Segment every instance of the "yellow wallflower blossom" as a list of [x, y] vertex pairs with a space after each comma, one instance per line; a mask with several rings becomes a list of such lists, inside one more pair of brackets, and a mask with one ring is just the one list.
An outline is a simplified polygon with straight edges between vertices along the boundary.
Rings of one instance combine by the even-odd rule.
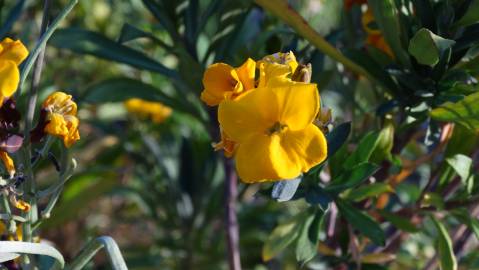
[[371, 25], [375, 20], [372, 12], [370, 8], [367, 11], [363, 13], [362, 18], [362, 22], [363, 28], [367, 34], [366, 44], [368, 44], [382, 51], [392, 57], [394, 56], [390, 47], [387, 43], [383, 35], [379, 29], [375, 29], [371, 27]]
[[323, 161], [327, 155], [327, 145], [325, 137], [319, 128], [313, 124], [319, 110], [319, 94], [315, 84], [299, 83], [291, 83], [275, 87], [259, 88], [249, 91], [235, 100], [225, 100], [219, 105], [218, 118], [221, 126], [229, 137], [238, 144], [235, 155], [238, 174], [243, 181], [249, 183], [294, 178]]
[[170, 116], [172, 112], [171, 108], [159, 102], [153, 102], [144, 100], [137, 98], [132, 98], [124, 102], [124, 106], [125, 106], [128, 112], [139, 115], [141, 117], [150, 118], [153, 122], [158, 123], [162, 123]]
[[0, 151], [0, 158], [5, 168], [11, 177], [13, 177], [15, 173], [15, 168], [14, 163], [12, 159], [8, 154], [8, 153], [4, 151]]
[[65, 146], [70, 147], [77, 141], [80, 139], [78, 127], [79, 127], [79, 120], [76, 116], [77, 112], [77, 104], [72, 100], [72, 96], [62, 92], [54, 92], [44, 101], [42, 107], [47, 113], [46, 120], [47, 122], [44, 128], [44, 132], [48, 133], [48, 134], [62, 138]]
[[258, 88], [266, 87], [270, 87], [282, 84], [286, 82], [290, 82], [292, 76], [296, 70], [298, 66], [295, 56], [291, 51], [287, 53], [278, 53], [264, 57], [262, 60], [258, 61], [259, 73], [259, 81]]
[[13, 95], [17, 88], [20, 78], [20, 72], [17, 66], [28, 56], [28, 51], [21, 41], [15, 41], [9, 38], [5, 38], [4, 40], [0, 42], [0, 106], [2, 106], [4, 99], [8, 98]]
[[255, 74], [256, 62], [251, 59], [247, 59], [240, 67], [234, 68], [229, 65], [222, 63], [217, 63], [208, 67], [204, 74], [203, 79], [204, 90], [201, 94], [201, 98], [208, 106], [216, 106], [225, 99], [234, 98], [248, 90], [255, 88]]

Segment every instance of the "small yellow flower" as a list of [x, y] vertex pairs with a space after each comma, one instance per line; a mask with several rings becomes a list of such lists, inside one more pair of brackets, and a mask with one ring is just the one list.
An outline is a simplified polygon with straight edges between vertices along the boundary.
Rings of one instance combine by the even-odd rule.
[[124, 102], [124, 106], [125, 106], [128, 112], [132, 113], [145, 118], [150, 118], [153, 122], [158, 123], [162, 123], [170, 116], [172, 112], [171, 108], [159, 102], [155, 102], [144, 100], [137, 98], [131, 98]]
[[278, 53], [264, 57], [262, 60], [258, 61], [259, 73], [259, 81], [258, 88], [267, 87], [271, 87], [280, 85], [291, 81], [291, 77], [297, 69], [298, 65], [295, 56], [291, 51], [287, 53]]
[[367, 34], [366, 44], [367, 44], [376, 48], [382, 51], [388, 55], [392, 57], [394, 56], [390, 47], [387, 43], [383, 35], [379, 29], [375, 29], [370, 27], [370, 25], [374, 23], [375, 20], [372, 12], [370, 8], [367, 11], [363, 13], [362, 18], [362, 22], [363, 28]]
[[218, 119], [222, 128], [231, 140], [238, 143], [235, 154], [237, 171], [242, 181], [250, 183], [294, 178], [325, 160], [327, 153], [327, 145], [325, 137], [319, 128], [313, 123], [319, 111], [319, 94], [315, 84], [291, 83], [273, 87], [259, 88], [249, 91], [235, 100], [225, 100], [219, 106]]
[[17, 88], [20, 78], [20, 72], [17, 66], [28, 56], [28, 51], [21, 41], [15, 41], [9, 38], [5, 38], [4, 40], [0, 42], [0, 106], [2, 106], [4, 99], [8, 98], [13, 95]]
[[44, 132], [48, 133], [48, 134], [62, 138], [65, 146], [70, 147], [77, 141], [80, 139], [78, 127], [79, 127], [79, 120], [76, 116], [77, 112], [77, 104], [72, 100], [72, 96], [62, 92], [54, 92], [44, 101], [42, 107], [47, 113], [46, 119], [47, 123], [44, 128]]
[[15, 173], [15, 168], [14, 163], [12, 159], [8, 154], [8, 153], [4, 151], [0, 151], [0, 158], [3, 163], [6, 170], [9, 173], [10, 177], [13, 177]]
[[249, 58], [240, 67], [235, 68], [223, 63], [217, 63], [208, 67], [204, 74], [203, 79], [204, 90], [201, 94], [201, 100], [210, 106], [215, 106], [226, 99], [235, 98], [246, 91], [255, 88], [255, 76], [256, 62]]

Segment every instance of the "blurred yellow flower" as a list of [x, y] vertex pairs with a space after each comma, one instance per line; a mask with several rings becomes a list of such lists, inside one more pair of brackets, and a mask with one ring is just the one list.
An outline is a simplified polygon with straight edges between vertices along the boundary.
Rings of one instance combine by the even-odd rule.
[[22, 226], [16, 226], [16, 231], [15, 235], [10, 235], [7, 228], [6, 224], [4, 224], [1, 220], [0, 223], [0, 236], [5, 235], [7, 236], [7, 240], [12, 241], [23, 241]]
[[77, 112], [77, 104], [72, 100], [72, 96], [62, 92], [54, 92], [44, 101], [42, 107], [47, 113], [46, 119], [47, 123], [44, 128], [44, 132], [48, 133], [48, 134], [62, 138], [65, 146], [70, 147], [77, 141], [80, 139], [78, 127], [79, 127], [79, 120], [76, 116]]
[[210, 106], [215, 106], [226, 99], [235, 98], [246, 91], [255, 88], [255, 76], [256, 62], [249, 58], [239, 67], [235, 68], [223, 63], [216, 63], [208, 67], [204, 74], [203, 79], [204, 90], [201, 94], [201, 100]]
[[319, 111], [319, 98], [318, 90], [315, 84], [291, 82], [280, 86], [260, 88], [249, 91], [235, 100], [225, 100], [219, 106], [218, 119], [226, 135], [234, 141], [238, 143], [235, 154], [237, 171], [242, 181], [250, 183], [294, 178], [325, 160], [327, 153], [327, 146], [325, 137], [319, 128], [313, 124]]
[[2, 106], [5, 99], [13, 95], [17, 88], [20, 80], [20, 72], [17, 66], [28, 56], [28, 51], [21, 41], [15, 41], [9, 38], [6, 38], [0, 42], [0, 106]]
[[367, 11], [363, 13], [362, 18], [362, 22], [363, 28], [367, 34], [366, 44], [367, 44], [376, 48], [382, 51], [392, 57], [394, 57], [392, 51], [390, 47], [387, 43], [383, 35], [379, 29], [370, 26], [375, 23], [375, 20], [373, 14], [370, 8]]
[[159, 102], [155, 102], [144, 100], [137, 98], [131, 98], [124, 102], [124, 105], [128, 112], [132, 113], [145, 118], [150, 118], [153, 122], [158, 123], [162, 123], [170, 116], [172, 112], [171, 108]]
[[15, 173], [15, 168], [14, 163], [12, 159], [8, 154], [8, 153], [4, 151], [0, 151], [0, 158], [7, 172], [9, 173], [10, 177], [13, 177]]

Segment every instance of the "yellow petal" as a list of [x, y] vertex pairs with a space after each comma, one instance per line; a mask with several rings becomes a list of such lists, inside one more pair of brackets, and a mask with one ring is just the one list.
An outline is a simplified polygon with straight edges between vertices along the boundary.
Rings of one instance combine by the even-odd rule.
[[17, 89], [20, 78], [20, 73], [16, 64], [12, 61], [2, 61], [0, 58], [0, 96], [9, 98]]
[[299, 165], [288, 163], [286, 153], [282, 148], [280, 142], [280, 136], [276, 135], [269, 136], [267, 135], [258, 135], [256, 136], [252, 136], [243, 143], [239, 145], [235, 156], [238, 175], [243, 182], [250, 183], [262, 182], [266, 181], [286, 179], [290, 179], [298, 176], [301, 172]]
[[239, 80], [238, 76], [234, 68], [226, 64], [222, 63], [217, 63], [208, 67], [204, 74], [203, 81], [204, 89], [201, 95], [201, 99], [210, 106], [215, 106], [225, 99], [225, 95], [233, 93], [238, 94], [243, 91], [243, 87]]
[[21, 41], [17, 40], [15, 41], [9, 38], [5, 38], [1, 43], [0, 41], [0, 59], [3, 60], [7, 60], [12, 61], [18, 66], [28, 55], [28, 51]]
[[325, 160], [327, 156], [327, 142], [325, 137], [318, 127], [313, 124], [309, 124], [305, 129], [298, 131], [287, 131], [281, 134], [281, 146], [286, 154], [283, 156], [277, 158], [284, 158], [286, 165], [290, 167], [300, 166], [300, 172], [307, 172], [313, 167], [319, 164]]
[[1, 151], [0, 152], [0, 158], [2, 161], [6, 170], [10, 175], [12, 178], [15, 173], [15, 169], [14, 162], [7, 152]]
[[319, 111], [319, 96], [316, 84], [292, 83], [287, 86], [274, 88], [272, 90], [275, 94], [277, 105], [278, 103], [279, 117], [279, 122], [288, 126], [289, 130], [300, 130], [304, 128], [314, 121]]
[[47, 125], [45, 127], [45, 132], [52, 135], [57, 136], [66, 136], [68, 133], [67, 123], [62, 115], [57, 113], [51, 113], [49, 116], [49, 121]]
[[61, 109], [61, 114], [64, 115], [76, 115], [77, 111], [77, 107], [76, 103], [72, 101], [72, 96], [60, 91], [57, 91], [49, 95], [43, 103], [43, 108], [51, 108], [52, 111], [60, 111]]
[[287, 76], [292, 74], [289, 66], [276, 63], [260, 62], [259, 65], [259, 70], [260, 74], [258, 87], [274, 87], [282, 85], [291, 81]]
[[235, 100], [226, 100], [219, 105], [218, 112], [218, 120], [227, 135], [234, 141], [241, 143], [252, 134], [266, 134], [268, 129], [272, 127], [278, 120], [278, 112], [277, 103], [274, 98], [275, 95], [270, 88], [258, 88], [246, 92]]
[[78, 128], [79, 126], [79, 119], [74, 116], [66, 116], [68, 133], [67, 134], [63, 136], [64, 145], [68, 148], [72, 146], [74, 143], [80, 139], [80, 136]]
[[238, 68], [234, 69], [238, 75], [239, 80], [241, 81], [245, 90], [249, 90], [254, 88], [255, 84], [255, 74], [256, 62], [250, 58], [248, 58], [243, 65]]

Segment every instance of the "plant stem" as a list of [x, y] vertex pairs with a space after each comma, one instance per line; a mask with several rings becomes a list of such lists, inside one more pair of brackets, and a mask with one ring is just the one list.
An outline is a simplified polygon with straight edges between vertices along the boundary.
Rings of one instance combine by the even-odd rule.
[[373, 77], [363, 68], [355, 63], [345, 56], [328, 42], [308, 24], [306, 20], [291, 7], [286, 0], [255, 0], [256, 4], [271, 12], [274, 15], [282, 20], [297, 32], [301, 36], [303, 37], [313, 44], [319, 50], [333, 59], [343, 64], [347, 68], [358, 74], [362, 75], [372, 81], [374, 81]]
[[228, 256], [229, 270], [241, 270], [240, 254], [239, 245], [239, 229], [237, 220], [236, 209], [237, 187], [237, 178], [232, 161], [224, 156], [225, 181], [225, 192], [226, 202], [225, 221], [227, 238]]

